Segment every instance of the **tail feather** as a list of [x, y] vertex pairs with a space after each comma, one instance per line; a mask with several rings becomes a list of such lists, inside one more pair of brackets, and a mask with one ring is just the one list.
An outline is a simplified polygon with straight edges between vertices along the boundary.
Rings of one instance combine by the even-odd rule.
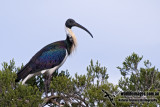
[[17, 74], [17, 80], [16, 78], [15, 82], [19, 82], [20, 80], [25, 78], [31, 71], [33, 69], [28, 65], [30, 64], [26, 64]]

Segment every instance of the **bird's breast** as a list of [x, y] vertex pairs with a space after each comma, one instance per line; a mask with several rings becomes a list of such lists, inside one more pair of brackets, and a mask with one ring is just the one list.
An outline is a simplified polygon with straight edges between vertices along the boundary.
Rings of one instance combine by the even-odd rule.
[[55, 71], [60, 67], [63, 65], [66, 60], [68, 56], [68, 53], [66, 49], [66, 54], [62, 62], [58, 65], [50, 69], [46, 70], [49, 75], [52, 75], [54, 72]]

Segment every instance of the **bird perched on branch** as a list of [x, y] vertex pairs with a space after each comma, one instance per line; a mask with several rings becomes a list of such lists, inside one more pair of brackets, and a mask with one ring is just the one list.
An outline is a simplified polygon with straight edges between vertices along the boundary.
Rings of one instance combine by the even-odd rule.
[[50, 44], [49, 44], [36, 53], [31, 59], [17, 74], [17, 79], [14, 81], [19, 82], [22, 78], [22, 84], [24, 84], [27, 80], [36, 75], [43, 74], [48, 74], [50, 79], [54, 71], [58, 69], [64, 63], [68, 56], [72, 53], [75, 48], [77, 43], [76, 38], [74, 34], [71, 29], [71, 28], [75, 26], [80, 28], [84, 30], [90, 34], [92, 38], [93, 38], [92, 34], [84, 27], [76, 22], [72, 19], [68, 19], [65, 24], [66, 30], [66, 36], [67, 36], [65, 40], [54, 42]]

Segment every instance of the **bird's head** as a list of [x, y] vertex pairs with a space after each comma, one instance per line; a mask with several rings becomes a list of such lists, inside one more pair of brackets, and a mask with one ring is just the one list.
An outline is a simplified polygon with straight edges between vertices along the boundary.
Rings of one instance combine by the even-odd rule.
[[68, 19], [65, 24], [66, 27], [70, 29], [75, 26], [80, 28], [84, 30], [90, 34], [92, 38], [93, 38], [92, 34], [84, 27], [83, 26], [79, 24], [75, 21], [72, 19]]

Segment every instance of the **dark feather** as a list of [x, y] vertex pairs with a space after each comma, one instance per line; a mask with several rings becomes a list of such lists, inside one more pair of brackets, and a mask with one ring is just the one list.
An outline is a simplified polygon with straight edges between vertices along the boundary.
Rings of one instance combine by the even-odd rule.
[[20, 80], [25, 78], [28, 74], [30, 71], [31, 73], [32, 68], [28, 65], [30, 64], [26, 64], [17, 74], [17, 80], [16, 78], [15, 82], [19, 82]]
[[17, 73], [17, 77], [16, 81], [17, 83], [20, 79], [24, 79], [27, 75], [38, 72], [42, 70], [49, 69], [54, 67], [58, 65], [62, 62], [66, 55], [66, 47], [67, 45], [65, 41], [57, 41], [59, 42], [55, 42], [48, 45], [43, 48], [33, 56], [29, 62], [30, 63], [27, 63], [21, 71]]

